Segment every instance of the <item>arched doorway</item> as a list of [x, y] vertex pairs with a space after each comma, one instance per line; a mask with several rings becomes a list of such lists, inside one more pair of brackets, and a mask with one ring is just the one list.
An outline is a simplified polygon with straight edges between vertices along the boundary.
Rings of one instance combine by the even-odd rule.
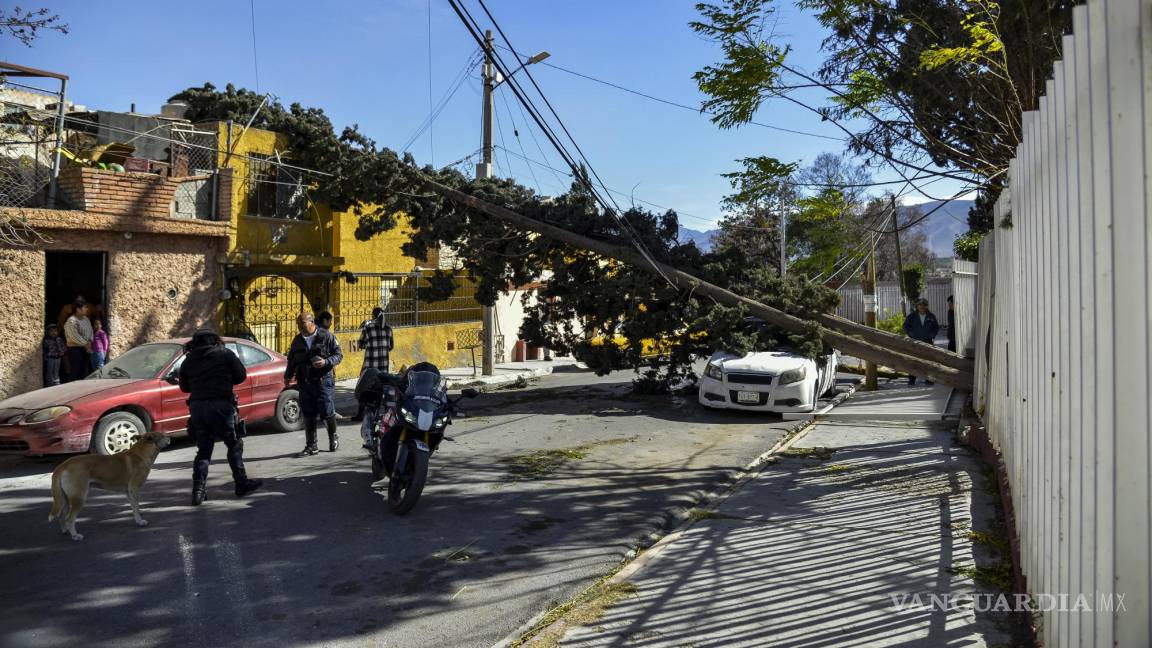
[[286, 353], [297, 331], [295, 321], [298, 314], [305, 310], [315, 313], [326, 305], [329, 282], [323, 278], [300, 277], [292, 278], [282, 275], [262, 275], [248, 278], [233, 278], [229, 283], [234, 289], [231, 298], [225, 302], [222, 329], [225, 335], [248, 338], [281, 353]]

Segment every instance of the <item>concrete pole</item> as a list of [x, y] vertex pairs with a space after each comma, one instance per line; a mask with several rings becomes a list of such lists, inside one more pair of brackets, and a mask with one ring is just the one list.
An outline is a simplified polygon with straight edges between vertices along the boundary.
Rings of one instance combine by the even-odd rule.
[[[491, 30], [486, 30], [485, 35], [483, 75], [482, 134], [482, 161], [477, 165], [476, 174], [477, 179], [491, 178], [493, 174], [493, 140], [495, 69], [493, 61], [493, 35]], [[482, 375], [493, 375], [495, 360], [495, 315], [493, 306], [484, 306], [482, 313]]]
[[[875, 237], [873, 235], [867, 265], [867, 270], [862, 285], [865, 321], [865, 326], [876, 328], [876, 312], [877, 308], [876, 287]], [[870, 360], [866, 360], [865, 367], [865, 390], [871, 391], [877, 389], [877, 368], [876, 363]]]
[[786, 220], [785, 203], [783, 193], [781, 193], [779, 200], [780, 246], [780, 275], [782, 278], [786, 276], [787, 269], [786, 254]]
[[58, 177], [61, 165], [61, 152], [63, 141], [64, 122], [66, 114], [67, 79], [60, 79], [60, 89], [55, 128], [55, 147], [54, 151], [46, 204], [47, 208], [53, 209], [56, 205], [58, 182]]
[[897, 280], [900, 292], [901, 301], [900, 302], [900, 313], [902, 317], [906, 316], [908, 312], [907, 308], [908, 304], [907, 293], [903, 275], [903, 268], [896, 203], [894, 195], [891, 200], [892, 219], [896, 253], [897, 265]]

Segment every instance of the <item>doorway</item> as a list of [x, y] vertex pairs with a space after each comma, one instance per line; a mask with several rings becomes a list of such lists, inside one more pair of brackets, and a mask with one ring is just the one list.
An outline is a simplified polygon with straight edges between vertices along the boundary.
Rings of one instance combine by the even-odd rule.
[[65, 252], [47, 251], [46, 256], [45, 289], [45, 322], [62, 324], [62, 319], [66, 319], [71, 310], [66, 307], [74, 301], [77, 295], [81, 295], [90, 304], [98, 304], [102, 307], [94, 314], [104, 318], [107, 312], [107, 301], [105, 291], [105, 282], [107, 263], [107, 254], [103, 252]]

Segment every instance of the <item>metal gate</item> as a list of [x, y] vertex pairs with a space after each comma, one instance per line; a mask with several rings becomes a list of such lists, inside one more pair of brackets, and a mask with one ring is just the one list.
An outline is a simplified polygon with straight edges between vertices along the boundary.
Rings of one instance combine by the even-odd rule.
[[281, 353], [286, 353], [297, 332], [296, 319], [301, 311], [316, 313], [324, 309], [329, 302], [330, 281], [325, 277], [290, 277], [279, 275], [263, 275], [249, 278], [234, 277], [229, 282], [232, 295], [225, 303], [223, 329], [225, 335], [250, 339]]

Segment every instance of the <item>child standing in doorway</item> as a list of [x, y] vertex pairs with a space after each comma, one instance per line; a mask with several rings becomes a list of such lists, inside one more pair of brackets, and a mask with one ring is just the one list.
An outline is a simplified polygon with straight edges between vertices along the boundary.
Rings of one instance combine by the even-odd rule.
[[109, 338], [107, 334], [104, 330], [102, 321], [98, 318], [93, 318], [93, 331], [91, 359], [93, 369], [99, 369], [103, 367], [106, 361], [109, 347]]
[[63, 338], [59, 337], [59, 327], [55, 324], [48, 324], [42, 344], [42, 348], [44, 359], [44, 386], [46, 387], [60, 384], [60, 375], [61, 363], [67, 352], [67, 347]]

